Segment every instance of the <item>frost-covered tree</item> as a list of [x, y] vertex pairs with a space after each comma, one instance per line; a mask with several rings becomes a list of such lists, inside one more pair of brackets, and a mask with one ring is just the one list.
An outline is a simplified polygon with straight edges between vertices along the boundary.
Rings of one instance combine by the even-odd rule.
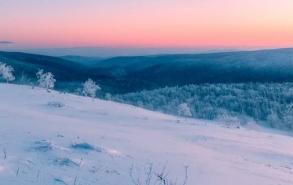
[[110, 93], [106, 93], [105, 96], [106, 101], [107, 100], [111, 100], [112, 99], [112, 95]]
[[84, 84], [83, 82], [83, 88], [82, 93], [84, 96], [88, 96], [94, 98], [95, 98], [97, 90], [100, 90], [101, 89], [100, 86], [97, 85], [92, 79], [88, 79]]
[[14, 71], [13, 67], [10, 66], [0, 62], [0, 77], [1, 77], [8, 82], [15, 80], [15, 76], [13, 75], [13, 71]]
[[55, 81], [54, 76], [51, 72], [46, 72], [45, 74], [43, 70], [39, 70], [36, 74], [38, 81], [39, 86], [46, 89], [48, 91], [50, 90], [48, 89], [53, 89], [55, 85], [56, 79]]
[[192, 117], [192, 114], [190, 108], [187, 103], [183, 103], [179, 105], [178, 108], [178, 114], [181, 116]]
[[[184, 115], [182, 110], [179, 111], [179, 106], [184, 103], [187, 103], [193, 118], [213, 120], [223, 119], [228, 120], [238, 119], [241, 124], [244, 124], [253, 121], [260, 123], [265, 123], [272, 126], [274, 128], [280, 128], [286, 130], [293, 130], [293, 82], [288, 83], [253, 83], [231, 84], [209, 84], [189, 85], [178, 87], [167, 87], [148, 91], [146, 90], [139, 92], [131, 93], [120, 95], [113, 95], [112, 100], [130, 104], [148, 109], [176, 115]], [[189, 115], [188, 110], [186, 115]]]

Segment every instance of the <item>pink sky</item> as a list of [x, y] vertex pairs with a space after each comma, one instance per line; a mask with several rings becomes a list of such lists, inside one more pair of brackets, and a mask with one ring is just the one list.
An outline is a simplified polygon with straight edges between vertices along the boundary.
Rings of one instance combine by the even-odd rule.
[[164, 47], [289, 47], [293, 46], [293, 0], [0, 0], [0, 40], [14, 41], [17, 46], [28, 47], [69, 47], [92, 46], [115, 46]]

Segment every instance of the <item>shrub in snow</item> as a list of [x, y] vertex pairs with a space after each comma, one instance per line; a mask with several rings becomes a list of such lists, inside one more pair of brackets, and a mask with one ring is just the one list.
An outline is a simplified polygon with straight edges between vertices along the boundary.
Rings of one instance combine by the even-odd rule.
[[48, 90], [49, 92], [49, 89], [53, 89], [55, 85], [56, 80], [54, 79], [54, 75], [50, 72], [44, 73], [44, 71], [43, 70], [39, 70], [36, 75], [38, 80], [39, 86]]
[[0, 77], [1, 77], [8, 82], [15, 80], [15, 76], [13, 74], [14, 69], [12, 67], [0, 62]]
[[178, 108], [178, 115], [182, 116], [191, 117], [192, 117], [192, 114], [190, 109], [188, 105], [186, 104], [188, 103], [183, 103], [179, 105]]
[[91, 79], [89, 79], [83, 84], [83, 88], [82, 93], [84, 96], [88, 96], [94, 98], [96, 95], [97, 90], [98, 90], [102, 89]]

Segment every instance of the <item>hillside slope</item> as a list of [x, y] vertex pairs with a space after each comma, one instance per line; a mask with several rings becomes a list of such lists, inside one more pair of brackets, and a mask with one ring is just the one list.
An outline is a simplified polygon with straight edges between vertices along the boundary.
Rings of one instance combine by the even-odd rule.
[[96, 99], [92, 99], [54, 92], [48, 93], [45, 90], [23, 86], [0, 84], [0, 182], [8, 185], [34, 185], [45, 184], [92, 185], [96, 184], [107, 185], [130, 185], [139, 178], [144, 185], [149, 164], [153, 165], [151, 185], [153, 185], [163, 168], [168, 174], [167, 178], [182, 184], [185, 178], [184, 166], [188, 166], [187, 185], [248, 185], [252, 184], [263, 185], [293, 185], [293, 179], [293, 138], [291, 137], [240, 128], [229, 128], [203, 121], [174, 117], [126, 105]]

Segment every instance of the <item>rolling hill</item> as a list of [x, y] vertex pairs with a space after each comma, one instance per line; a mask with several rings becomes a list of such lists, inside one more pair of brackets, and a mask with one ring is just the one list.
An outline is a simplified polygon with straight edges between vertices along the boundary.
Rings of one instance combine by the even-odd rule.
[[144, 89], [154, 89], [167, 86], [179, 86], [191, 84], [210, 83], [234, 83], [257, 82], [293, 82], [293, 49], [276, 49], [274, 50], [246, 51], [238, 52], [211, 53], [201, 54], [159, 55], [153, 56], [143, 56], [117, 57], [105, 59], [94, 59], [84, 58], [83, 64], [83, 57], [68, 57], [62, 58], [20, 53], [0, 52], [0, 60], [11, 65], [15, 68], [18, 75], [24, 74], [31, 78], [35, 78], [35, 72], [40, 68], [54, 73], [58, 81], [63, 84], [76, 82], [80, 83], [88, 78], [94, 79], [112, 93], [123, 93], [143, 90]]

